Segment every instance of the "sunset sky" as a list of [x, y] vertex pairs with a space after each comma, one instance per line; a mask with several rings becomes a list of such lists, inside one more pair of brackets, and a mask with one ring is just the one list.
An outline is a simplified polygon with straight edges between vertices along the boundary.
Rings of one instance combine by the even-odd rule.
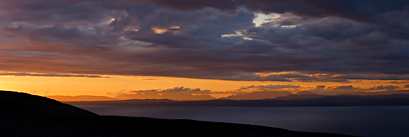
[[25, 92], [42, 96], [59, 95], [88, 95], [113, 97], [120, 96], [144, 95], [161, 96], [165, 98], [169, 95], [190, 98], [210, 96], [216, 98], [243, 93], [262, 91], [270, 92], [287, 91], [294, 93], [304, 91], [327, 95], [354, 94], [365, 92], [409, 92], [409, 1], [404, 0], [266, 0], [108, 0], [0, 0], [0, 89]]

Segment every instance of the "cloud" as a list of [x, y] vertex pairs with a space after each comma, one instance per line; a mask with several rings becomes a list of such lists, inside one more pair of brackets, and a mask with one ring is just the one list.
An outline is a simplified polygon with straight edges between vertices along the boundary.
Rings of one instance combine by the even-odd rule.
[[273, 85], [269, 84], [271, 85], [259, 85], [243, 86], [238, 89], [238, 91], [248, 91], [246, 90], [252, 91], [256, 90], [257, 91], [267, 91], [283, 89], [287, 89], [291, 88], [293, 89], [300, 88], [300, 86], [292, 85]]
[[327, 86], [323, 85], [316, 85], [316, 87], [315, 85], [316, 89], [323, 89]]
[[393, 91], [400, 88], [399, 86], [390, 85], [386, 86], [382, 86], [384, 85], [380, 86], [374, 86], [369, 88], [369, 90], [382, 90]]
[[[302, 0], [304, 1], [296, 0], [283, 1], [277, 0], [243, 0], [219, 2], [212, 2], [192, 1], [180, 0], [179, 2], [171, 3], [165, 2], [158, 0], [150, 2], [154, 4], [163, 7], [180, 10], [198, 10], [206, 7], [210, 7], [222, 10], [233, 10], [238, 7], [243, 7], [255, 11], [259, 11], [267, 13], [284, 13], [288, 12], [294, 14], [305, 17], [318, 17], [335, 16], [361, 22], [368, 23], [396, 30], [401, 29], [407, 29], [408, 25], [401, 24], [402, 20], [408, 13], [406, 6], [409, 4], [407, 1], [399, 0], [394, 0], [386, 2], [381, 0], [363, 1], [342, 1], [332, 0], [326, 1]], [[184, 4], [175, 4], [180, 2]], [[365, 8], [359, 8], [361, 7], [367, 7]]]
[[257, 85], [243, 86], [237, 89], [222, 92], [220, 93], [228, 94], [232, 94], [232, 95], [225, 97], [221, 98], [223, 99], [244, 100], [254, 100], [270, 98], [273, 99], [273, 98], [287, 96], [293, 94], [289, 91], [297, 91], [301, 90], [301, 86], [295, 85], [274, 85], [268, 84], [270, 85]]
[[28, 76], [45, 77], [78, 77], [95, 78], [110, 78], [108, 77], [97, 75], [87, 75], [83, 74], [85, 75], [79, 74], [65, 74], [49, 73], [22, 73], [14, 72], [10, 73], [6, 72], [8, 73], [0, 73], [0, 75], [7, 76]]
[[389, 85], [383, 86], [385, 85], [379, 85], [366, 88], [357, 87], [350, 85], [341, 85], [331, 86], [327, 87], [323, 85], [318, 85], [314, 88], [310, 88], [306, 90], [317, 94], [326, 95], [378, 95], [397, 94], [401, 94], [407, 91], [403, 90], [398, 90], [406, 87], [401, 87], [394, 85]]
[[297, 85], [273, 85], [269, 84], [267, 85], [257, 85], [243, 86], [236, 89], [229, 90], [223, 91], [217, 91], [203, 90], [199, 88], [194, 88], [176, 87], [165, 89], [158, 89], [142, 90], [132, 91], [122, 90], [116, 93], [107, 92], [107, 95], [111, 97], [111, 99], [121, 100], [140, 99], [161, 99], [184, 100], [203, 100], [222, 99], [245, 100], [256, 100], [269, 98], [272, 99], [279, 97], [284, 97], [290, 95], [310, 94], [327, 95], [333, 96], [336, 95], [378, 95], [401, 94], [406, 94], [407, 90], [399, 90], [402, 88], [409, 88], [409, 84], [401, 87], [393, 85], [379, 85], [367, 88], [363, 88], [357, 87], [350, 85], [339, 85], [333, 86], [317, 85], [314, 87], [305, 87]]
[[356, 87], [351, 86], [353, 85], [341, 85], [339, 86], [334, 86], [328, 87], [325, 89], [339, 90], [344, 90], [355, 89], [359, 89]]
[[409, 83], [409, 81], [392, 81], [388, 83], [400, 84], [405, 83]]
[[[332, 82], [348, 83], [352, 80], [409, 80], [408, 50], [409, 36], [409, 22], [406, 18], [409, 14], [407, 1], [395, 0], [386, 2], [378, 0], [366, 1], [340, 1], [330, 0], [325, 2], [292, 0], [288, 1], [274, 0], [245, 0], [223, 1], [179, 0], [170, 2], [163, 0], [129, 0], [105, 1], [33, 0], [29, 2], [10, 0], [2, 0], [0, 12], [0, 54], [1, 70], [8, 71], [53, 73], [60, 74], [117, 75], [160, 76], [243, 81]], [[256, 13], [273, 13], [279, 16], [255, 28], [253, 21]], [[164, 30], [158, 33], [154, 29]]]
[[211, 91], [209, 90], [202, 90], [199, 88], [186, 88], [182, 86], [183, 87], [177, 87], [165, 89], [160, 89], [144, 90], [132, 91], [130, 92], [139, 93], [153, 92], [164, 93], [168, 93], [172, 92], [177, 93], [181, 93], [198, 94], [211, 94]]
[[159, 89], [143, 90], [124, 92], [119, 93], [115, 98], [122, 99], [163, 99], [182, 100], [208, 100], [215, 99], [209, 95], [213, 93], [209, 90], [202, 90], [199, 88], [193, 88], [177, 87], [173, 87], [175, 88], [163, 89]]

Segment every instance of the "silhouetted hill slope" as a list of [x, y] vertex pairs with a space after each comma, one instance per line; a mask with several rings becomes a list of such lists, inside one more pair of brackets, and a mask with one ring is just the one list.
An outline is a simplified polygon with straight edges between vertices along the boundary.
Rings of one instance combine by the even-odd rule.
[[111, 101], [96, 101], [74, 102], [65, 102], [73, 105], [108, 105], [131, 106], [243, 106], [266, 107], [277, 107], [300, 106], [405, 106], [409, 105], [409, 94], [394, 94], [392, 95], [366, 96], [348, 95], [331, 96], [313, 95], [292, 95], [288, 97], [277, 98], [275, 99], [251, 100], [232, 100], [220, 99], [216, 100], [194, 101], [188, 101], [160, 100], [133, 100]]
[[32, 95], [25, 93], [6, 91], [0, 91], [0, 107], [1, 111], [0, 116], [12, 116], [16, 117], [27, 116], [33, 117], [31, 116], [98, 116], [91, 112], [83, 110], [79, 108], [70, 105], [64, 104], [55, 100], [39, 96]]
[[[0, 137], [30, 137], [34, 136], [49, 137], [131, 137], [135, 136], [152, 137], [213, 137], [217, 136], [222, 137], [228, 136], [233, 137], [251, 137], [253, 136], [262, 137], [348, 137], [344, 135], [325, 133], [314, 133], [290, 131], [283, 129], [260, 126], [249, 125], [228, 123], [210, 122], [187, 120], [172, 120], [136, 117], [103, 116], [99, 116], [90, 112], [46, 98], [23, 93], [0, 91], [0, 104], [3, 110], [0, 116]], [[165, 102], [170, 100], [161, 100]]]

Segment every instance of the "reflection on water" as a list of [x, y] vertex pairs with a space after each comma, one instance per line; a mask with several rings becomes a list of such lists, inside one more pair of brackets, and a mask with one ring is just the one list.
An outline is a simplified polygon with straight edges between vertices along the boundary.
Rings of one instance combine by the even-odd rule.
[[296, 131], [323, 132], [338, 133], [352, 135], [374, 137], [409, 137], [409, 106], [391, 106], [369, 107], [195, 107], [173, 106], [94, 106], [78, 105], [76, 106], [91, 111], [100, 115], [115, 115], [122, 116], [147, 117], [173, 119], [189, 119], [205, 121], [226, 122], [268, 126], [273, 127], [277, 127]]

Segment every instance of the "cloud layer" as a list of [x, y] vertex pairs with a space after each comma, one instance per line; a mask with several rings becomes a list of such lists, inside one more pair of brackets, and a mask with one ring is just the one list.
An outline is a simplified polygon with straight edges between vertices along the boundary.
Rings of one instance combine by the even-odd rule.
[[26, 73], [10, 72], [0, 72], [0, 76], [28, 76], [45, 77], [77, 77], [94, 78], [108, 78], [110, 77], [106, 77], [98, 75], [86, 75], [70, 74], [65, 74], [49, 73]]
[[139, 91], [121, 91], [116, 93], [112, 93], [108, 92], [107, 95], [119, 100], [140, 99], [161, 99], [184, 100], [203, 100], [222, 99], [245, 100], [253, 100], [266, 99], [268, 98], [273, 99], [279, 97], [283, 97], [291, 95], [313, 95], [313, 97], [325, 95], [333, 96], [334, 95], [379, 95], [402, 94], [408, 94], [409, 85], [404, 85], [400, 87], [392, 85], [381, 85], [365, 88], [355, 87], [351, 85], [339, 85], [333, 86], [317, 85], [314, 87], [305, 87], [297, 85], [257, 85], [243, 86], [239, 88], [230, 90], [222, 91], [217, 91], [205, 90], [198, 88], [194, 88], [176, 87], [165, 89], [137, 90]]
[[[367, 79], [372, 80], [409, 80], [409, 20], [408, 1], [402, 0], [383, 1], [379, 0], [345, 1], [330, 0], [325, 2], [309, 0], [227, 0], [223, 1], [183, 0], [170, 1], [162, 0], [114, 0], [98, 1], [88, 0], [84, 1], [70, 0], [1, 0], [0, 5], [0, 56], [1, 70], [8, 71], [48, 73], [71, 73], [91, 75], [130, 75], [161, 76], [250, 81], [290, 81], [313, 82], [340, 82], [347, 83], [353, 80]], [[268, 19], [267, 23], [257, 26], [253, 23], [256, 13], [277, 14], [277, 18]], [[375, 89], [393, 89], [393, 87], [375, 87]]]
[[202, 90], [199, 88], [191, 89], [193, 88], [177, 87], [173, 87], [175, 88], [164, 89], [140, 90], [136, 91], [122, 92], [117, 93], [118, 95], [114, 98], [123, 99], [162, 99], [183, 100], [209, 100], [214, 99], [213, 97], [208, 94], [213, 94], [208, 90]]

